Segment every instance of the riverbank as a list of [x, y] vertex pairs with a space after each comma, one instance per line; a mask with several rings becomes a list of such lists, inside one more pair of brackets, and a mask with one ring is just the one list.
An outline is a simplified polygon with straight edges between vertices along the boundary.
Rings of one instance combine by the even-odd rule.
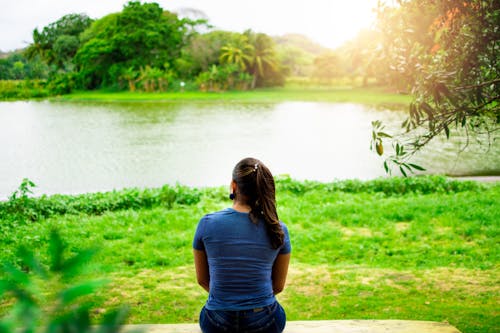
[[96, 91], [76, 92], [66, 95], [50, 98], [53, 101], [97, 101], [106, 102], [129, 101], [151, 101], [157, 102], [164, 101], [173, 102], [194, 101], [205, 102], [203, 103], [224, 101], [231, 102], [246, 102], [261, 103], [292, 101], [312, 101], [338, 103], [354, 103], [376, 105], [389, 107], [404, 106], [410, 103], [411, 97], [408, 95], [393, 93], [389, 92], [383, 88], [372, 87], [368, 88], [334, 87], [327, 88], [313, 87], [284, 87], [282, 88], [275, 88], [259, 89], [248, 91], [205, 92], [197, 91], [174, 92], [154, 93], [128, 92], [116, 92]]
[[[342, 181], [330, 183], [300, 182], [285, 177], [277, 180], [277, 199], [280, 218], [287, 223], [292, 238], [293, 252], [287, 287], [279, 298], [287, 310], [288, 320], [355, 319], [394, 319], [447, 321], [463, 332], [492, 332], [499, 326], [496, 314], [500, 289], [498, 282], [500, 252], [498, 238], [500, 214], [497, 204], [500, 200], [500, 184], [453, 180], [443, 177], [424, 177], [379, 179], [371, 181]], [[49, 231], [57, 227], [71, 251], [91, 247], [100, 247], [99, 252], [82, 277], [90, 279], [108, 278], [112, 284], [91, 297], [91, 303], [100, 310], [125, 302], [132, 307], [129, 324], [196, 322], [198, 313], [207, 296], [196, 284], [192, 265], [191, 242], [197, 222], [203, 214], [229, 206], [226, 188], [165, 187], [158, 189], [137, 189], [72, 196], [56, 196], [34, 199], [26, 198], [20, 193], [19, 200], [0, 204], [0, 231], [1, 261], [15, 259], [15, 247], [25, 243], [45, 258]], [[8, 301], [0, 302], [0, 315], [6, 312]]]

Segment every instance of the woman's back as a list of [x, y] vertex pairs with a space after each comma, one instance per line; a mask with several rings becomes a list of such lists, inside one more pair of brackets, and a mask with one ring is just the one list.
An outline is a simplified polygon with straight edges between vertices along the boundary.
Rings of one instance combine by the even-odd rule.
[[227, 309], [242, 310], [266, 306], [275, 302], [271, 278], [273, 264], [278, 254], [285, 254], [290, 252], [290, 245], [286, 228], [282, 223], [285, 234], [285, 241], [282, 247], [275, 249], [271, 246], [264, 222], [254, 223], [250, 220], [248, 213], [240, 212], [229, 208], [218, 212], [208, 214], [201, 219], [196, 232], [193, 244], [194, 249], [205, 251], [207, 256], [210, 276], [210, 292], [207, 304], [207, 309], [214, 310]]

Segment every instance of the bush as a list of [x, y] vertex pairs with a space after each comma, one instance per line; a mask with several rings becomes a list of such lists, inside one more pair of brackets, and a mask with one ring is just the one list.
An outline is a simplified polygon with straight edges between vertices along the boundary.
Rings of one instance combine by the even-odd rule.
[[35, 184], [28, 179], [24, 179], [18, 189], [10, 196], [8, 201], [0, 202], [0, 221], [11, 221], [24, 222], [35, 221], [55, 215], [74, 214], [81, 213], [91, 215], [99, 215], [109, 211], [132, 209], [149, 208], [157, 206], [164, 206], [170, 208], [175, 204], [184, 205], [192, 205], [198, 203], [202, 197], [199, 190], [180, 185], [172, 186], [166, 185], [161, 188], [151, 189], [126, 189], [118, 191], [104, 192], [76, 195], [59, 195], [35, 197], [29, 197]]
[[55, 73], [49, 77], [47, 84], [48, 89], [52, 95], [58, 95], [69, 94], [75, 87], [75, 74], [70, 72], [66, 73]]
[[[131, 209], [149, 208], [162, 206], [170, 209], [174, 205], [194, 205], [201, 201], [202, 196], [215, 196], [221, 200], [226, 196], [217, 189], [202, 191], [198, 189], [180, 185], [172, 186], [166, 185], [160, 188], [148, 189], [139, 189], [133, 188], [107, 192], [101, 192], [77, 195], [58, 195], [35, 197], [30, 197], [35, 184], [28, 179], [24, 179], [18, 189], [10, 196], [8, 201], [0, 202], [0, 230], [19, 223], [31, 222], [57, 215], [74, 214], [100, 215], [106, 212]], [[317, 189], [325, 190], [329, 192], [363, 193], [383, 193], [387, 195], [394, 195], [442, 193], [455, 193], [469, 191], [483, 191], [487, 186], [479, 182], [454, 180], [441, 176], [397, 177], [378, 179], [368, 181], [352, 180], [346, 180], [327, 183], [294, 180], [287, 176], [276, 177], [276, 184], [277, 192], [288, 192], [298, 195]]]
[[28, 80], [24, 81], [8, 80], [0, 80], [0, 100], [13, 99], [18, 99], [41, 98], [51, 95], [45, 85], [45, 81], [39, 80]]
[[287, 191], [296, 194], [302, 194], [306, 192], [317, 188], [321, 188], [331, 192], [336, 191], [350, 193], [359, 193], [363, 192], [370, 193], [374, 193], [381, 192], [387, 195], [402, 195], [414, 193], [418, 194], [441, 193], [455, 193], [469, 191], [480, 191], [485, 189], [485, 185], [479, 182], [454, 180], [443, 176], [394, 177], [377, 179], [368, 181], [354, 180], [346, 180], [327, 183], [314, 182], [310, 181], [301, 182], [293, 180], [287, 176], [282, 177], [278, 177], [276, 181], [278, 191]]

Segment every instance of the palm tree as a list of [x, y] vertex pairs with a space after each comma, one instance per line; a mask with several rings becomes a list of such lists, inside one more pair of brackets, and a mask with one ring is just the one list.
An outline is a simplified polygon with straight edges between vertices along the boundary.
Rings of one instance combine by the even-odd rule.
[[267, 71], [277, 71], [278, 64], [274, 47], [274, 42], [268, 35], [261, 33], [254, 34], [251, 30], [247, 30], [244, 34], [247, 36], [253, 48], [253, 51], [250, 64], [250, 73], [253, 77], [251, 88], [253, 89], [256, 87], [259, 77], [265, 77]]
[[221, 54], [218, 60], [222, 63], [235, 64], [243, 71], [247, 69], [247, 64], [251, 63], [251, 56], [253, 53], [253, 47], [249, 44], [248, 39], [245, 35], [241, 35], [241, 38], [235, 40], [229, 43], [221, 48]]

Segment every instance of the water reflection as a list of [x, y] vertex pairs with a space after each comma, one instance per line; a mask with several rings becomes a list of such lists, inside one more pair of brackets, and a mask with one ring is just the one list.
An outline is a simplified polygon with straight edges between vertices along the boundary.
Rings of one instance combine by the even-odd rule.
[[[403, 112], [380, 110], [354, 104], [342, 104], [290, 102], [272, 104], [254, 103], [169, 103], [165, 102], [97, 103], [1, 102], [0, 110], [0, 197], [6, 197], [18, 186], [22, 178], [27, 177], [39, 185], [36, 193], [75, 193], [106, 190], [127, 187], [157, 187], [166, 183], [199, 186], [224, 185], [228, 183], [232, 165], [242, 157], [255, 156], [266, 162], [275, 174], [290, 174], [293, 178], [326, 181], [350, 178], [369, 179], [385, 175], [380, 160], [369, 149], [372, 120], [379, 119], [396, 126], [404, 116]], [[488, 155], [469, 152], [456, 158], [457, 142], [441, 140], [418, 156], [417, 161], [427, 166], [430, 173], [468, 174], [473, 173], [499, 173], [500, 165], [498, 142], [492, 149], [493, 153]]]

